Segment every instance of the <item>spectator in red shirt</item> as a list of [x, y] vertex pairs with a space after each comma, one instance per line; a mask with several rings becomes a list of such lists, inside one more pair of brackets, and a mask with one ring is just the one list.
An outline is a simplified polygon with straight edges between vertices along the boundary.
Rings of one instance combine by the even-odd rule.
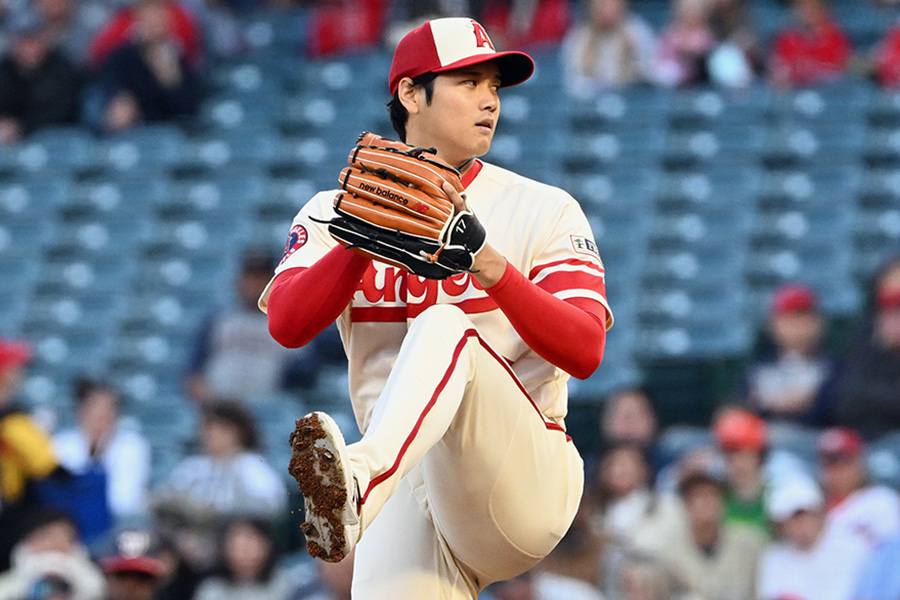
[[[133, 38], [138, 22], [138, 16], [143, 0], [136, 0], [116, 13], [92, 40], [88, 53], [88, 61], [94, 68], [102, 66], [113, 51], [129, 43]], [[190, 65], [197, 66], [202, 58], [201, 33], [193, 16], [175, 0], [165, 0], [165, 7], [170, 37], [178, 41], [181, 53]]]
[[307, 35], [306, 54], [314, 59], [332, 55], [363, 52], [377, 45], [384, 32], [388, 5], [387, 0], [321, 0], [311, 4]]
[[173, 120], [194, 115], [201, 99], [202, 89], [199, 74], [182, 52], [178, 40], [167, 27], [168, 0], [141, 0], [135, 10], [136, 19], [131, 36], [126, 42], [111, 52], [99, 72], [99, 84], [105, 104], [102, 118], [104, 131], [113, 133], [123, 131], [143, 123]]
[[781, 31], [774, 40], [770, 69], [770, 75], [773, 83], [780, 87], [796, 87], [811, 86], [839, 79], [843, 74], [852, 51], [850, 41], [827, 7], [826, 0], [793, 0], [793, 11], [798, 23]]
[[883, 38], [875, 49], [875, 66], [877, 81], [883, 86], [889, 88], [897, 88], [900, 84], [900, 24], [895, 24], [887, 30]]

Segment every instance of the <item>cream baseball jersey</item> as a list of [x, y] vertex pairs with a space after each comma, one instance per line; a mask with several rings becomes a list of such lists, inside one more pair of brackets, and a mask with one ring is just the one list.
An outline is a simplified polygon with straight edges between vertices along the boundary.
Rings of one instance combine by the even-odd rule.
[[[442, 303], [457, 305], [468, 315], [486, 341], [512, 365], [512, 369], [544, 415], [557, 423], [566, 415], [568, 374], [541, 358], [522, 341], [504, 314], [470, 274], [460, 274], [442, 281], [424, 279], [375, 260], [366, 272], [352, 300], [337, 321], [349, 362], [349, 383], [354, 412], [361, 431], [366, 431], [371, 412], [388, 376], [407, 330], [409, 322], [431, 305]], [[614, 321], [606, 299], [604, 267], [587, 220], [575, 199], [563, 191], [480, 161], [473, 168], [480, 169], [466, 189], [466, 203], [486, 228], [488, 242], [534, 283], [560, 299], [584, 298], [601, 303], [607, 311], [607, 330]], [[321, 222], [333, 217], [332, 203], [338, 189], [319, 193], [295, 216], [285, 252], [275, 274], [294, 268], [310, 267], [337, 244]], [[271, 281], [260, 299], [259, 307], [265, 312]]]

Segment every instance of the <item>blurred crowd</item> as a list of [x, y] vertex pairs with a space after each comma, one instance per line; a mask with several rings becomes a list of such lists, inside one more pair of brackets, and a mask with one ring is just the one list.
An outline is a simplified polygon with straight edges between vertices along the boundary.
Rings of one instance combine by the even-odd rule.
[[112, 134], [147, 123], [176, 120], [189, 123], [204, 99], [209, 70], [221, 61], [251, 55], [254, 43], [244, 21], [257, 10], [302, 12], [289, 60], [301, 61], [390, 47], [411, 27], [429, 17], [472, 15], [490, 30], [498, 47], [559, 47], [566, 90], [573, 98], [586, 98], [601, 91], [635, 85], [652, 85], [675, 88], [709, 84], [737, 88], [761, 81], [780, 88], [813, 86], [847, 77], [865, 77], [889, 89], [900, 85], [900, 24], [885, 22], [881, 38], [873, 48], [858, 48], [832, 13], [827, 0], [790, 0], [783, 9], [791, 19], [772, 35], [762, 35], [754, 25], [748, 0], [671, 0], [665, 24], [656, 32], [626, 0], [397, 0], [221, 0], [3, 0], [0, 11], [0, 143], [11, 144], [43, 126], [80, 123], [98, 133]]
[[[514, 580], [493, 585], [483, 595], [487, 600], [612, 599], [637, 600], [897, 600], [900, 596], [900, 495], [895, 483], [878, 482], [871, 474], [868, 448], [898, 439], [900, 420], [900, 257], [887, 261], [872, 280], [869, 305], [834, 352], [824, 343], [829, 324], [814, 290], [799, 283], [781, 286], [772, 296], [766, 322], [758, 324], [760, 341], [732, 393], [722, 398], [707, 426], [686, 430], [660, 422], [654, 399], [639, 385], [617, 389], [597, 401], [601, 409], [591, 440], [585, 439], [586, 489], [580, 512], [559, 547], [535, 569]], [[153, 452], [141, 429], [128, 421], [126, 400], [111, 383], [81, 378], [72, 389], [73, 426], [48, 430], [17, 402], [17, 392], [33, 352], [27, 340], [0, 339], [0, 600], [54, 599], [347, 599], [352, 564], [312, 563], [303, 553], [298, 527], [301, 503], [282, 468], [265, 455], [248, 382], [255, 392], [296, 389], [290, 373], [304, 382], [339, 343], [328, 329], [307, 351], [282, 349], [269, 338], [265, 317], [254, 305], [271, 272], [273, 259], [253, 249], [245, 255], [234, 306], [218, 308], [197, 329], [194, 355], [184, 369], [184, 391], [200, 415], [195, 438], [176, 465], [154, 481]]]

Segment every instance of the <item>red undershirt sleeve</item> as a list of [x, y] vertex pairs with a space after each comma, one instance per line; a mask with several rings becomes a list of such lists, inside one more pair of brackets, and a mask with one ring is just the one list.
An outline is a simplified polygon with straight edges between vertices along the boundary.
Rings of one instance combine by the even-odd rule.
[[544, 359], [579, 379], [588, 378], [596, 369], [602, 360], [606, 336], [606, 311], [602, 304], [594, 300], [575, 298], [567, 301], [561, 300], [527, 279], [518, 269], [508, 263], [504, 274], [498, 283], [485, 290], [508, 318], [516, 331], [526, 344]]
[[269, 294], [267, 312], [269, 332], [276, 341], [289, 348], [296, 348], [306, 344], [338, 318], [351, 300], [371, 260], [341, 246], [336, 246], [310, 267], [285, 270], [276, 276]]

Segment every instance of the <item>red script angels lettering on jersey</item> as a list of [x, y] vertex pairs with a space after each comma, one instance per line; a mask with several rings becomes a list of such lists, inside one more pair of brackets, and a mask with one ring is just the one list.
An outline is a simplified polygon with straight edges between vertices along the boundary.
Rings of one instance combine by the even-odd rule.
[[[465, 273], [455, 275], [442, 281], [432, 280], [409, 274], [397, 268], [389, 266], [377, 267], [373, 264], [364, 274], [354, 299], [354, 308], [361, 309], [352, 311], [351, 322], [374, 321], [378, 322], [401, 321], [418, 316], [427, 308], [440, 302], [453, 304], [470, 314], [490, 311], [498, 307], [487, 295], [480, 284], [471, 274]], [[404, 304], [407, 310], [400, 310]]]

